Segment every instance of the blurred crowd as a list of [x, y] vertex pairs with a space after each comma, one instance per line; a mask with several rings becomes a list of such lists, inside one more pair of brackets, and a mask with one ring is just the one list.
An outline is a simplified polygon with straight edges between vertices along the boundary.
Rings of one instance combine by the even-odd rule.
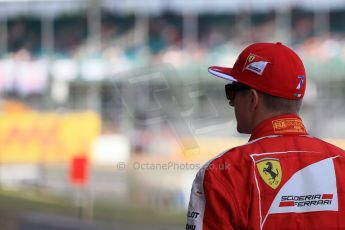
[[[184, 37], [184, 33], [188, 33], [188, 28], [184, 28], [184, 18], [179, 14], [167, 13], [157, 16], [152, 16], [148, 18], [147, 28], [139, 28], [145, 31], [139, 35], [137, 31], [140, 26], [136, 20], [135, 15], [117, 15], [107, 12], [103, 12], [101, 21], [100, 36], [93, 34], [88, 37], [87, 17], [83, 15], [67, 16], [55, 19], [53, 23], [54, 31], [54, 54], [56, 58], [67, 57], [76, 60], [97, 56], [119, 66], [119, 70], [127, 69], [140, 63], [163, 62], [169, 62], [178, 66], [184, 64], [183, 58], [192, 54], [194, 59], [205, 60], [214, 52], [223, 55], [227, 53], [235, 53], [245, 45], [252, 42], [283, 40], [294, 47], [302, 56], [312, 60], [316, 58], [323, 63], [335, 59], [345, 60], [345, 21], [342, 16], [345, 10], [338, 12], [329, 12], [328, 17], [328, 25], [316, 25], [317, 13], [293, 9], [287, 19], [289, 23], [282, 28], [277, 23], [278, 16], [276, 12], [229, 15], [204, 15], [196, 16], [197, 35]], [[8, 52], [2, 54], [4, 58], [25, 50], [33, 57], [40, 57], [46, 53], [42, 45], [42, 30], [40, 20], [32, 18], [9, 19], [8, 26]]]

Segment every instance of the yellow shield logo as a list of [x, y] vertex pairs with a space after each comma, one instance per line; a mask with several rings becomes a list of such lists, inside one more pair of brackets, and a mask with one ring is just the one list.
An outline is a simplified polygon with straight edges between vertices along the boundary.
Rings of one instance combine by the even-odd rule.
[[255, 59], [255, 55], [254, 54], [250, 54], [247, 59], [249, 61], [247, 62], [251, 62]]
[[281, 181], [282, 177], [282, 171], [279, 159], [271, 158], [266, 158], [260, 160], [256, 162], [256, 165], [261, 177], [267, 185], [274, 189], [276, 189], [279, 185]]

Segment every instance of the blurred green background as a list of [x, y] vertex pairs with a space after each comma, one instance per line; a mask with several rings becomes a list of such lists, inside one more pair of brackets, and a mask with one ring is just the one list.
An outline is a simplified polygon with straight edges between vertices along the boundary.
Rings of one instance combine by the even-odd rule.
[[306, 67], [308, 79], [307, 90], [301, 114], [311, 135], [325, 138], [341, 147], [345, 147], [345, 120], [344, 116], [345, 88], [345, 3], [339, 0], [319, 1], [277, 1], [203, 0], [188, 1], [176, 0], [73, 0], [0, 0], [0, 229], [38, 230], [68, 229], [183, 229], [192, 181], [201, 165], [224, 150], [246, 142], [249, 137], [236, 133], [236, 122], [224, 94], [224, 81], [209, 76], [206, 68], [212, 65], [232, 66], [241, 50], [252, 42], [282, 42], [292, 48], [301, 56]]

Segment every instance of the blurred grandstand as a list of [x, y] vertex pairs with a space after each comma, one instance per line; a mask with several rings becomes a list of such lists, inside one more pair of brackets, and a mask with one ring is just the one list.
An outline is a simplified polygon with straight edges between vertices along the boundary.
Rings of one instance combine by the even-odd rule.
[[[345, 127], [344, 111], [345, 90], [345, 4], [342, 0], [316, 1], [299, 1], [291, 0], [277, 1], [203, 0], [190, 1], [174, 0], [121, 1], [117, 0], [30, 0], [12, 1], [0, 0], [0, 200], [12, 200], [0, 204], [0, 222], [8, 229], [52, 229], [65, 221], [57, 218], [51, 226], [38, 221], [33, 212], [110, 222], [110, 229], [117, 225], [119, 229], [145, 229], [164, 229], [182, 228], [190, 187], [196, 171], [206, 160], [225, 149], [246, 141], [246, 137], [236, 134], [234, 118], [223, 95], [223, 82], [208, 76], [207, 67], [214, 64], [232, 66], [239, 52], [249, 43], [280, 41], [290, 46], [300, 54], [306, 66], [309, 79], [307, 93], [302, 113], [311, 134], [327, 138], [344, 147]], [[75, 185], [68, 179], [72, 157], [86, 155], [90, 163], [90, 173], [85, 186]], [[68, 227], [62, 223], [59, 229], [108, 229], [104, 226]], [[72, 226], [83, 226], [75, 220], [69, 220]]]

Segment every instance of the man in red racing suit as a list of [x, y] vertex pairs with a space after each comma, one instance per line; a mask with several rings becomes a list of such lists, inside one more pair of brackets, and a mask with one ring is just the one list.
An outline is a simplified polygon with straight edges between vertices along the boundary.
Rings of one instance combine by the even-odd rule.
[[232, 86], [226, 87], [226, 93], [232, 107], [234, 105], [238, 131], [242, 133], [250, 133], [251, 136], [247, 144], [226, 151], [214, 159], [205, 164], [198, 173], [193, 183], [187, 217], [186, 229], [200, 230], [245, 229], [277, 229], [281, 230], [304, 229], [345, 229], [345, 162], [343, 150], [321, 140], [308, 135], [304, 125], [298, 114], [300, 103], [304, 95], [306, 82], [305, 71], [301, 60], [292, 50], [280, 43], [257, 43], [246, 48], [240, 55], [233, 68], [210, 67], [209, 72], [217, 76], [232, 81]]

